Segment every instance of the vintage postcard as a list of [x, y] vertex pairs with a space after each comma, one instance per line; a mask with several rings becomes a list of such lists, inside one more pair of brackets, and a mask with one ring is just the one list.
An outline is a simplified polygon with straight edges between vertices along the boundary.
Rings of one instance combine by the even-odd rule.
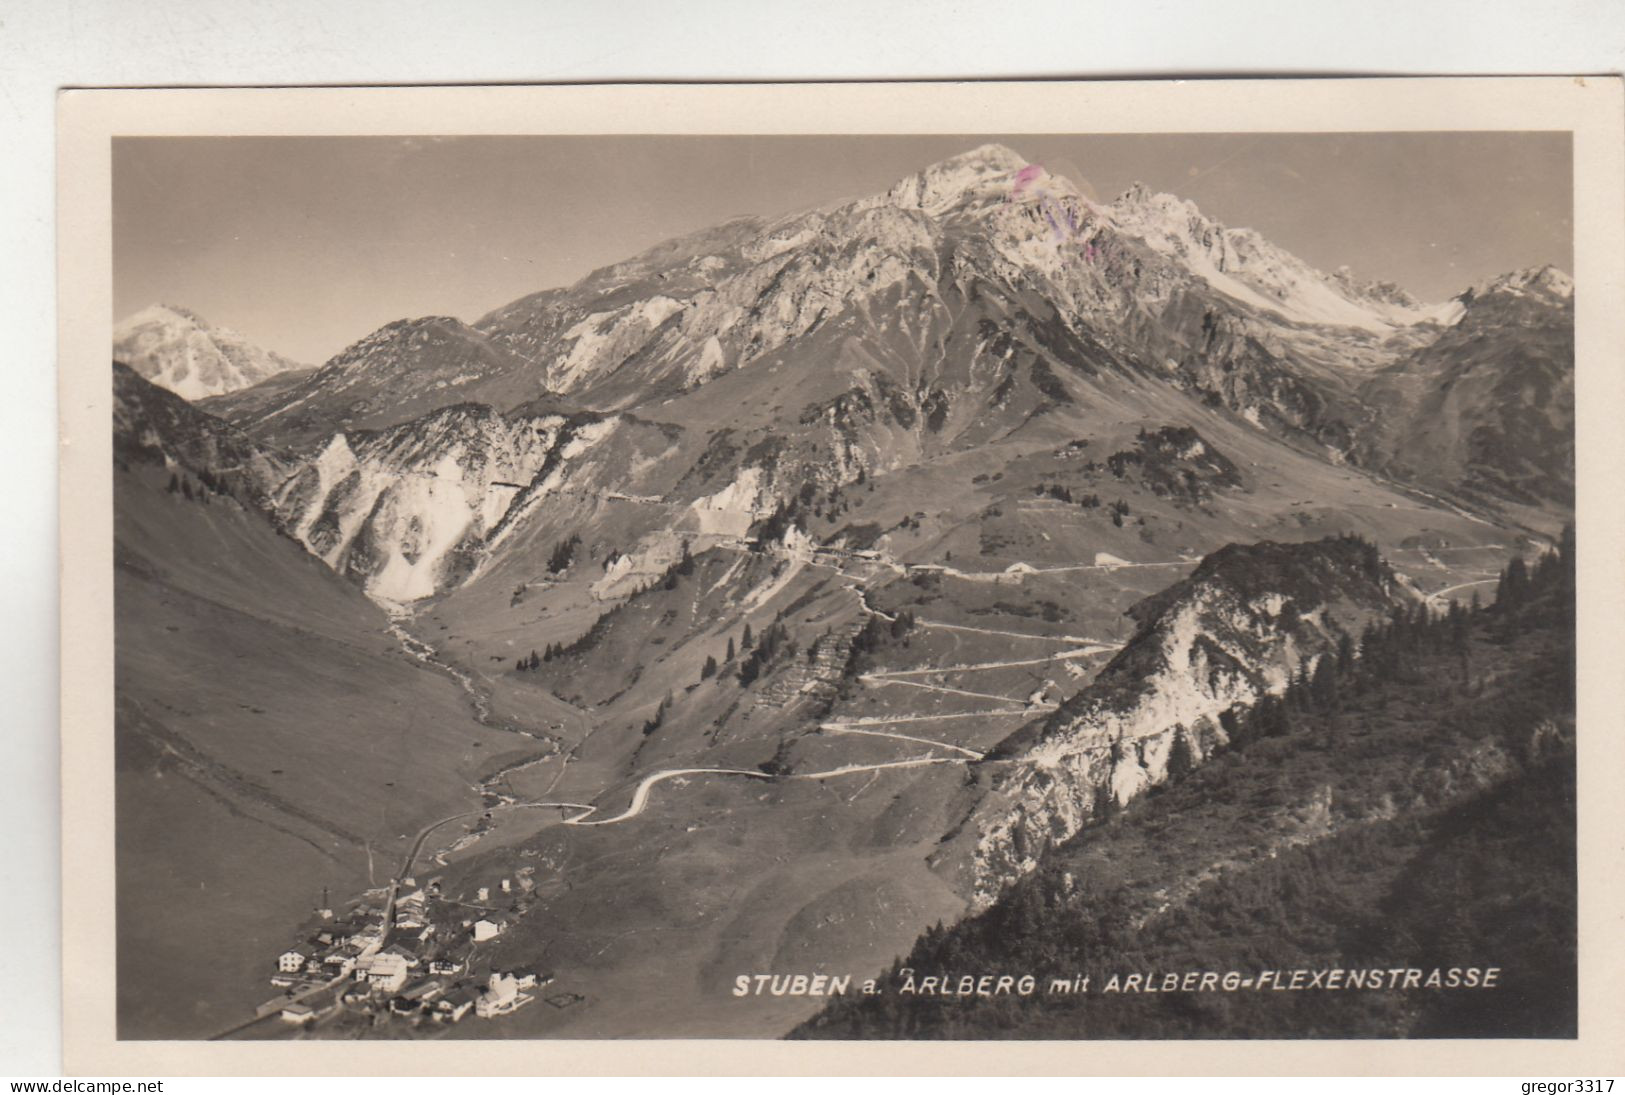
[[1042, 1071], [1620, 1071], [1619, 745], [1617, 416], [1621, 408], [1621, 83], [1567, 78], [1091, 84], [600, 87], [67, 92], [61, 106], [66, 1018], [70, 1069], [101, 1072]]

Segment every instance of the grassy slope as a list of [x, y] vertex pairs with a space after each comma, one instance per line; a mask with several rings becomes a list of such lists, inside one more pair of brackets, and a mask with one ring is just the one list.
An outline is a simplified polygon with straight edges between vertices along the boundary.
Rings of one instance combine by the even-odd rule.
[[380, 882], [393, 874], [408, 836], [426, 822], [478, 804], [471, 785], [482, 771], [536, 743], [479, 726], [455, 682], [406, 658], [374, 605], [258, 517], [219, 497], [207, 505], [162, 491], [165, 474], [153, 466], [116, 472], [116, 579], [121, 1013], [131, 1036], [200, 1036], [230, 1022], [271, 992], [263, 980], [272, 958], [327, 884], [338, 898], [366, 886], [369, 844]]

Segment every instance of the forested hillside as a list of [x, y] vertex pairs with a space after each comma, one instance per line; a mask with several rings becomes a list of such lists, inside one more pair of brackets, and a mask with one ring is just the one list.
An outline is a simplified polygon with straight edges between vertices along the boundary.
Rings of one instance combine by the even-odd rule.
[[[1046, 854], [1039, 871], [1013, 886], [981, 916], [928, 931], [881, 982], [882, 995], [842, 997], [795, 1032], [794, 1037], [1007, 1038], [1573, 1037], [1576, 1029], [1576, 928], [1573, 530], [1532, 568], [1516, 560], [1503, 573], [1493, 606], [1399, 612], [1290, 687], [1233, 723], [1233, 743], [1218, 756]], [[1102, 993], [1111, 976], [1131, 973], [1394, 968], [1500, 967], [1495, 989]], [[1031, 973], [1043, 987], [1054, 977], [1091, 977], [1091, 992], [1069, 995], [944, 996], [901, 993], [907, 972], [923, 977]]]

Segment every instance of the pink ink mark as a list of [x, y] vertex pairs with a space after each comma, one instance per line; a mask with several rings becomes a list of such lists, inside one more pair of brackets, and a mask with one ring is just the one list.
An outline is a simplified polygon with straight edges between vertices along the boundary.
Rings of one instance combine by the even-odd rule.
[[1016, 173], [1014, 179], [1013, 196], [1020, 197], [1031, 184], [1043, 174], [1044, 170], [1040, 164], [1029, 164]]

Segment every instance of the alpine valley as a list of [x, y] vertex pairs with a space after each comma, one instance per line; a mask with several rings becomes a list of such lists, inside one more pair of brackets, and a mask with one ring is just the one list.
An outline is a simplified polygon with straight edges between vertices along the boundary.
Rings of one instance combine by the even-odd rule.
[[[1496, 944], [1487, 903], [1434, 953], [1411, 953], [1433, 911], [1413, 887], [1465, 832], [1566, 831], [1529, 811], [1572, 809], [1573, 694], [1559, 688], [1574, 501], [1573, 283], [1554, 267], [1510, 271], [1436, 304], [1343, 270], [1323, 274], [1250, 230], [1217, 225], [1189, 202], [1136, 187], [1104, 205], [1007, 148], [989, 144], [922, 170], [874, 196], [777, 219], [737, 218], [511, 303], [471, 323], [440, 315], [392, 322], [308, 370], [174, 308], [151, 308], [120, 328], [114, 347], [120, 1032], [123, 1037], [846, 1037], [1375, 1035], [1454, 1031], [1433, 1002], [1287, 1021], [1256, 1010], [997, 1002], [971, 1027], [942, 1002], [894, 999], [899, 956], [952, 965], [913, 973], [1102, 974], [1134, 931], [1167, 945], [1145, 958], [1203, 970], [1224, 950], [1168, 941], [1237, 887], [1296, 886], [1280, 932], [1293, 954], [1225, 951], [1227, 962], [1501, 965], [1508, 992], [1563, 994]], [[1299, 937], [1335, 914], [1344, 877], [1314, 864], [1355, 853], [1373, 860], [1376, 893], [1338, 940]], [[888, 1005], [802, 994], [734, 994], [738, 977], [876, 978]], [[1562, 947], [1564, 904], [1527, 914]], [[1498, 1033], [1551, 1035], [1547, 1009]], [[1384, 917], [1411, 932], [1385, 950]]]

